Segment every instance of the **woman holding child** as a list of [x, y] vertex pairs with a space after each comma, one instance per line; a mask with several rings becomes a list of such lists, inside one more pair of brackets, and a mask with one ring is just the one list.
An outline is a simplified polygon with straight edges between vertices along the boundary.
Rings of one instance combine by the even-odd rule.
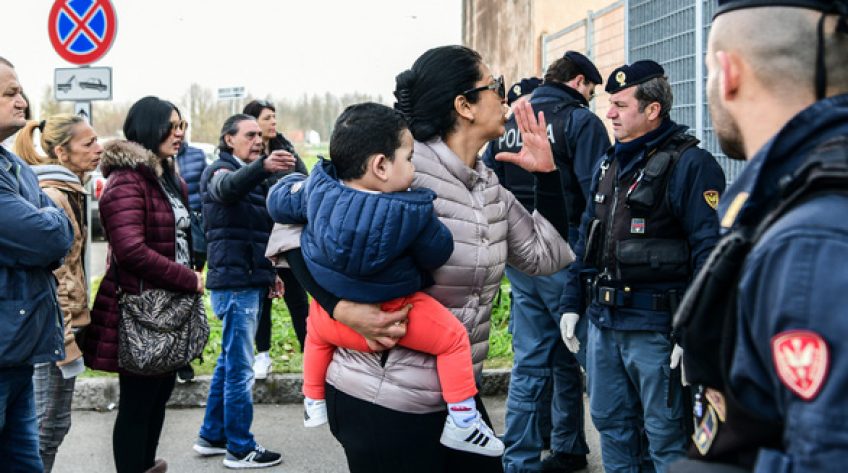
[[[503, 79], [494, 77], [475, 51], [459, 46], [447, 46], [426, 51], [411, 67], [396, 78], [397, 109], [402, 113], [414, 139], [412, 157], [415, 169], [411, 189], [429, 189], [435, 193], [433, 207], [436, 217], [451, 231], [454, 250], [444, 264], [430, 272], [434, 283], [423, 290], [448, 309], [464, 325], [470, 338], [474, 375], [479, 380], [488, 349], [491, 309], [507, 262], [528, 274], [551, 274], [573, 261], [573, 253], [561, 236], [567, 232], [567, 218], [559, 178], [547, 140], [544, 119], [537, 123], [529, 106], [516, 110], [525, 145], [520, 154], [502, 157], [537, 175], [537, 212], [531, 216], [476, 155], [484, 144], [504, 133], [505, 112]], [[479, 472], [502, 471], [500, 458], [447, 449], [439, 441], [447, 420], [435, 357], [399, 346], [381, 354], [337, 348], [326, 375], [326, 401], [331, 431], [344, 447], [351, 472]], [[294, 272], [327, 312], [374, 344], [390, 349], [405, 333], [408, 308], [392, 312], [380, 311], [380, 305], [349, 301], [323, 290], [311, 276], [299, 250], [285, 254]], [[478, 394], [475, 405], [486, 424], [491, 425]]]

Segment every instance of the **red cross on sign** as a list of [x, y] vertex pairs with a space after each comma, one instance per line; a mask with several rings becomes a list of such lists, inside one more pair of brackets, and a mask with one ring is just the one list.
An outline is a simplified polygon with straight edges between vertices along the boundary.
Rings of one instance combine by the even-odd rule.
[[114, 40], [117, 28], [116, 16], [110, 0], [55, 0], [50, 12], [48, 20], [48, 31], [52, 46], [61, 57], [69, 62], [79, 65], [84, 65], [92, 63], [99, 59], [108, 52]]

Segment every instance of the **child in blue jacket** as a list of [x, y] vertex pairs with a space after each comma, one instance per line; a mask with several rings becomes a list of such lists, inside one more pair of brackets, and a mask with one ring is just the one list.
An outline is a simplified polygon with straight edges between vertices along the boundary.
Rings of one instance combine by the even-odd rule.
[[[434, 192], [426, 189], [409, 190], [415, 172], [412, 162], [413, 138], [399, 112], [374, 102], [349, 106], [336, 121], [330, 144], [331, 161], [322, 160], [308, 179], [299, 173], [287, 176], [269, 192], [268, 207], [272, 218], [279, 223], [305, 225], [301, 239], [301, 250], [309, 271], [321, 287], [338, 297], [362, 303], [380, 303], [384, 311], [395, 311], [411, 303], [406, 335], [398, 341], [398, 345], [437, 356], [437, 371], [449, 411], [440, 442], [448, 447], [490, 456], [501, 456], [504, 446], [477, 412], [474, 396], [477, 392], [473, 371], [469, 338], [464, 326], [453, 314], [432, 297], [420, 291], [433, 283], [430, 273], [448, 260], [453, 250], [453, 238], [447, 227], [438, 220], [433, 209]], [[327, 370], [336, 346], [361, 351], [371, 351], [364, 337], [331, 318], [314, 300], [310, 305], [304, 360], [305, 426], [312, 427], [328, 422], [323, 389]]]

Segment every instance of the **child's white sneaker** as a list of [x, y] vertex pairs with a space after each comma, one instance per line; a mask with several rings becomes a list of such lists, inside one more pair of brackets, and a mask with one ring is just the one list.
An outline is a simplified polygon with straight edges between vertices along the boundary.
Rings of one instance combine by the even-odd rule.
[[304, 400], [304, 427], [318, 427], [327, 423], [328, 419], [326, 404], [325, 400], [313, 400], [306, 398]]
[[255, 379], [260, 380], [265, 380], [268, 376], [272, 369], [272, 364], [270, 356], [268, 352], [261, 352], [256, 355], [253, 367], [254, 375]]
[[498, 438], [497, 438], [492, 430], [483, 420], [478, 412], [477, 415], [471, 422], [468, 427], [462, 428], [456, 424], [450, 415], [447, 416], [440, 440], [441, 444], [453, 449], [494, 457], [502, 455], [504, 451], [504, 443]]

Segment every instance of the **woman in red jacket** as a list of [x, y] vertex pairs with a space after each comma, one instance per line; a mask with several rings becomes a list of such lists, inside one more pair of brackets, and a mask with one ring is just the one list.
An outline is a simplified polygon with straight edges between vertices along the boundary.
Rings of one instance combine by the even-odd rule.
[[187, 125], [173, 104], [155, 97], [145, 97], [136, 102], [129, 110], [123, 129], [128, 141], [112, 141], [105, 145], [101, 163], [102, 174], [110, 180], [100, 200], [100, 214], [109, 247], [108, 269], [98, 291], [92, 312], [92, 320], [84, 350], [86, 363], [90, 368], [119, 373], [120, 390], [119, 409], [113, 434], [113, 451], [117, 473], [159, 473], [167, 470], [165, 462], [154, 458], [165, 415], [165, 407], [175, 384], [175, 373], [155, 376], [146, 376], [125, 372], [118, 367], [118, 330], [117, 283], [128, 294], [139, 294], [142, 288], [203, 293], [202, 274], [191, 269], [190, 223], [185, 182], [174, 173], [173, 157], [179, 150]]

